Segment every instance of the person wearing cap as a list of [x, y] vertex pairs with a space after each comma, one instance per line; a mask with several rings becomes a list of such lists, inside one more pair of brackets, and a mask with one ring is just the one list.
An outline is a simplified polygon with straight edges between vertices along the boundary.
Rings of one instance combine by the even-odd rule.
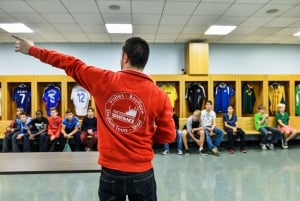
[[48, 119], [43, 116], [43, 114], [42, 110], [38, 109], [35, 114], [36, 114], [36, 116], [30, 123], [28, 131], [27, 131], [29, 135], [29, 140], [34, 141], [32, 140], [38, 139], [39, 143], [39, 150], [40, 152], [44, 151], [44, 145], [45, 139], [47, 135], [47, 131]]
[[278, 111], [275, 116], [276, 122], [276, 124], [279, 130], [283, 133], [282, 142], [282, 147], [283, 149], [287, 149], [288, 147], [288, 141], [294, 137], [297, 133], [296, 129], [291, 126], [290, 123], [289, 115], [285, 110], [286, 107], [285, 104], [281, 103], [279, 104], [278, 105]]
[[[265, 108], [263, 105], [259, 105], [258, 108], [258, 113], [255, 114], [254, 119], [254, 123], [255, 127], [262, 135], [262, 141], [260, 145], [262, 150], [267, 150], [267, 148], [271, 150], [274, 150], [274, 144], [276, 144], [278, 140], [282, 139], [281, 131], [276, 128], [268, 126], [268, 116], [265, 112]], [[270, 131], [272, 133], [272, 137], [270, 142], [268, 142], [268, 135]]]

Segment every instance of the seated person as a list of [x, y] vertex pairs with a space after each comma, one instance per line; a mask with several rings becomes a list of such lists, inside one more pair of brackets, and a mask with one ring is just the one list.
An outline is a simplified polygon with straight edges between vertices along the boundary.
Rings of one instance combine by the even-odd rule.
[[81, 136], [81, 140], [84, 145], [86, 145], [86, 151], [92, 151], [93, 146], [97, 143], [98, 139], [97, 130], [97, 120], [94, 114], [94, 109], [92, 108], [88, 108], [87, 112], [87, 116], [85, 116], [82, 122], [82, 126], [81, 131], [82, 129]]
[[20, 132], [18, 133], [14, 133], [12, 137], [12, 150], [13, 152], [17, 152], [21, 151], [19, 149], [18, 140], [22, 140], [23, 142], [23, 151], [26, 152], [30, 152], [30, 145], [29, 136], [28, 132], [30, 124], [32, 120], [32, 118], [28, 116], [25, 112], [21, 112], [19, 116], [20, 118], [19, 126], [20, 130]]
[[[224, 133], [221, 129], [217, 128], [216, 127], [216, 114], [212, 109], [212, 101], [208, 100], [205, 105], [205, 109], [201, 111], [201, 125], [204, 130], [205, 134], [206, 141], [208, 146], [208, 148], [214, 155], [219, 156], [219, 150], [223, 137]], [[213, 134], [214, 133], [216, 134], [216, 138], [215, 143], [213, 143], [211, 137]]]
[[[269, 115], [265, 114], [265, 108], [263, 105], [259, 105], [258, 108], [258, 113], [255, 114], [254, 119], [255, 128], [260, 132], [262, 136], [262, 140], [260, 144], [262, 150], [267, 150], [268, 147], [270, 150], [274, 150], [274, 144], [276, 144], [278, 140], [282, 139], [281, 132], [276, 128], [268, 126], [268, 116]], [[269, 131], [273, 133], [272, 134], [271, 142], [268, 142], [268, 137]]]
[[[173, 119], [175, 124], [175, 128], [177, 144], [177, 154], [181, 155], [183, 154], [182, 149], [182, 133], [180, 129], [179, 128], [179, 120], [178, 116], [177, 116], [174, 111], [172, 118], [173, 116]], [[161, 154], [165, 155], [169, 153], [169, 145], [170, 144], [166, 143], [164, 145], [164, 152]]]
[[7, 127], [4, 133], [4, 138], [2, 144], [2, 152], [8, 152], [13, 149], [11, 147], [12, 145], [12, 136], [20, 131], [19, 125], [20, 119], [20, 113], [22, 113], [24, 111], [23, 108], [17, 108], [16, 111], [16, 117], [14, 121], [11, 121], [10, 125]]
[[188, 145], [187, 136], [191, 137], [194, 142], [199, 146], [199, 150], [200, 154], [207, 155], [204, 151], [203, 147], [204, 143], [204, 132], [201, 126], [200, 125], [200, 117], [201, 111], [199, 110], [195, 110], [193, 113], [187, 120], [185, 127], [182, 132], [182, 138], [185, 149], [185, 154], [189, 154], [189, 149]]
[[44, 151], [44, 145], [45, 139], [47, 135], [47, 128], [48, 122], [47, 118], [43, 117], [42, 112], [41, 110], [37, 110], [36, 113], [36, 118], [33, 119], [30, 124], [28, 129], [29, 139], [32, 140], [39, 139], [39, 150], [40, 152]]
[[63, 150], [66, 143], [67, 139], [75, 139], [75, 151], [79, 151], [81, 143], [80, 138], [79, 120], [73, 113], [70, 109], [68, 109], [65, 114], [66, 115], [62, 122], [61, 137], [60, 135], [61, 150]]
[[[43, 151], [47, 151], [51, 152], [55, 151], [55, 147], [60, 137], [61, 133], [62, 123], [62, 119], [58, 114], [58, 112], [56, 108], [50, 108], [50, 116], [48, 119], [47, 135], [45, 140], [44, 145]], [[48, 147], [49, 143], [51, 145], [49, 150], [48, 151]]]
[[279, 104], [278, 105], [278, 112], [277, 112], [275, 117], [276, 121], [276, 124], [278, 128], [283, 134], [282, 143], [282, 147], [283, 149], [287, 149], [288, 147], [288, 141], [297, 135], [297, 130], [290, 125], [289, 115], [285, 110], [285, 104], [281, 104], [283, 103]]
[[232, 112], [234, 111], [232, 106], [230, 104], [227, 108], [227, 113], [223, 115], [224, 129], [227, 134], [229, 147], [228, 148], [228, 152], [231, 154], [235, 153], [234, 152], [234, 135], [237, 135], [240, 139], [240, 151], [243, 153], [247, 153], [247, 151], [245, 147], [245, 133], [242, 129], [238, 127], [237, 122], [237, 116]]

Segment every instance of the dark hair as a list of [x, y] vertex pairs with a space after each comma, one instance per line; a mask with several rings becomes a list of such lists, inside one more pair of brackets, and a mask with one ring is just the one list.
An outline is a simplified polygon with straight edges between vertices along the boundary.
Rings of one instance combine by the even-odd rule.
[[210, 103], [208, 104], [212, 105], [212, 101], [211, 100], [207, 100], [205, 104]]
[[52, 108], [51, 106], [50, 111], [54, 111], [58, 112], [57, 108], [53, 107]]
[[27, 116], [27, 113], [26, 112], [22, 112], [19, 114], [20, 116], [23, 115]]
[[71, 109], [67, 109], [65, 113], [66, 114], [73, 113]]
[[90, 110], [93, 112], [95, 111], [94, 108], [90, 107], [88, 107], [87, 111]]
[[264, 107], [261, 103], [258, 107], [258, 110], [263, 109], [265, 109], [265, 105]]
[[147, 42], [143, 39], [139, 37], [133, 37], [126, 40], [124, 45], [122, 48], [123, 53], [126, 53], [128, 57], [130, 64], [135, 67], [139, 68], [144, 69], [145, 66], [148, 60], [149, 54], [149, 46]]
[[36, 114], [39, 113], [42, 115], [43, 113], [41, 109], [37, 109], [39, 110], [36, 110]]
[[21, 113], [22, 112], [25, 110], [21, 107], [17, 107], [17, 111], [18, 109]]

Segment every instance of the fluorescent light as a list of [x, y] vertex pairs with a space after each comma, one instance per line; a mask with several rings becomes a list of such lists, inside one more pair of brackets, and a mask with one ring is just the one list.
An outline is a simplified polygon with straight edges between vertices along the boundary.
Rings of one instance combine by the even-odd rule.
[[33, 30], [32, 30], [28, 27], [22, 23], [0, 23], [0, 28], [10, 33], [33, 33]]
[[132, 24], [105, 24], [106, 28], [109, 34], [110, 33], [124, 33], [131, 34], [132, 32]]
[[293, 36], [300, 36], [300, 32], [296, 32], [298, 33], [293, 34]]
[[213, 25], [211, 26], [210, 26], [204, 34], [207, 35], [226, 35], [228, 34], [236, 28], [236, 26], [223, 26]]

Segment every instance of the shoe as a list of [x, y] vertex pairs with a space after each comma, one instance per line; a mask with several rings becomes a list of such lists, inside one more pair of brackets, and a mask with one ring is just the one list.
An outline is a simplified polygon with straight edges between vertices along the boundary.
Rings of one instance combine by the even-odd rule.
[[184, 154], [187, 155], [189, 155], [189, 149], [186, 149]]
[[239, 150], [241, 151], [239, 152], [246, 153], [247, 153], [247, 150], [244, 148], [243, 148]]
[[86, 147], [85, 150], [86, 152], [90, 152], [92, 150], [90, 148]]
[[268, 149], [269, 148], [270, 150], [274, 150], [274, 145], [271, 143], [266, 145]]
[[166, 155], [169, 154], [169, 150], [165, 150], [162, 154], [162, 155]]
[[262, 150], [267, 150], [266, 144], [262, 144], [262, 142], [260, 145]]
[[288, 149], [288, 142], [285, 141], [284, 145], [284, 149]]
[[211, 150], [214, 155], [219, 156], [219, 152], [217, 148], [216, 147]]
[[178, 150], [177, 154], [179, 155], [183, 155], [183, 151], [182, 150]]
[[232, 149], [230, 149], [228, 150], [229, 154], [234, 154], [234, 150]]
[[202, 150], [199, 149], [199, 150], [200, 155], [204, 156], [208, 156], [208, 155], [204, 149], [200, 149]]

